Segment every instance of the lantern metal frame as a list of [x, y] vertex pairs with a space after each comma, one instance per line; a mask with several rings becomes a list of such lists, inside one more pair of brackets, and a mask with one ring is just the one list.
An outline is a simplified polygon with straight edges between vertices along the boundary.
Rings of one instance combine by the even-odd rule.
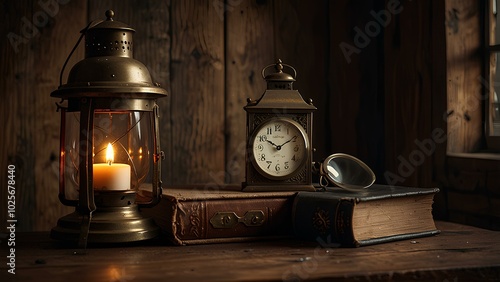
[[[82, 35], [69, 55], [61, 71], [60, 85], [50, 96], [62, 99], [57, 108], [61, 111], [60, 148], [60, 164], [59, 199], [63, 205], [76, 207], [74, 212], [59, 219], [57, 225], [51, 232], [51, 238], [67, 241], [78, 242], [79, 246], [86, 247], [87, 243], [117, 243], [146, 240], [156, 237], [160, 231], [152, 219], [143, 217], [139, 210], [140, 207], [150, 207], [157, 204], [162, 193], [161, 168], [161, 159], [165, 157], [160, 148], [159, 123], [159, 109], [156, 99], [167, 96], [167, 91], [152, 81], [148, 69], [141, 63], [133, 58], [133, 29], [122, 23], [113, 20], [114, 12], [109, 9], [106, 13], [107, 20], [92, 22], [81, 31]], [[138, 190], [110, 191], [94, 191], [93, 182], [94, 144], [94, 114], [103, 112], [110, 113], [123, 113], [144, 112], [152, 115], [151, 124], [153, 133], [152, 144], [153, 149], [152, 156], [152, 189], [150, 200], [139, 201]], [[79, 168], [78, 199], [68, 199], [66, 195], [65, 178], [69, 176], [65, 172], [66, 114], [70, 112], [80, 112], [79, 141]], [[85, 37], [85, 58], [71, 68], [66, 85], [62, 83], [64, 68], [83, 37]], [[62, 101], [67, 101], [67, 106], [63, 106]]]

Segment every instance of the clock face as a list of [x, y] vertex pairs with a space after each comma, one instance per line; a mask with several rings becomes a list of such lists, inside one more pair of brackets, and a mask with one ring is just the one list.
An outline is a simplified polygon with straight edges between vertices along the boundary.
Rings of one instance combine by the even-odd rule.
[[250, 140], [252, 156], [252, 162], [255, 168], [265, 177], [278, 180], [291, 177], [301, 169], [307, 159], [309, 146], [307, 136], [302, 127], [296, 122], [287, 118], [274, 118], [265, 122], [256, 129]]

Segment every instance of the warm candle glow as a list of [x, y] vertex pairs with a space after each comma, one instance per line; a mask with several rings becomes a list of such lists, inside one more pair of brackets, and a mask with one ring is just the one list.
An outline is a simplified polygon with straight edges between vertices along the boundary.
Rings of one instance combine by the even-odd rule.
[[114, 163], [114, 153], [113, 148], [111, 144], [112, 143], [108, 143], [108, 145], [106, 151], [106, 161], [110, 166], [113, 161]]
[[93, 165], [93, 184], [95, 189], [100, 190], [130, 190], [131, 169], [129, 164], [114, 163], [114, 151], [111, 143], [108, 144], [106, 151], [106, 163], [97, 163]]

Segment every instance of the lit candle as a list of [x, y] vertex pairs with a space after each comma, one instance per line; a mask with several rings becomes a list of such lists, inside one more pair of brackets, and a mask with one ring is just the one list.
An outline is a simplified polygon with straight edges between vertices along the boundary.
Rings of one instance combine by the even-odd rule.
[[99, 190], [129, 190], [130, 186], [131, 172], [130, 165], [126, 164], [117, 163], [113, 163], [114, 159], [114, 154], [112, 145], [109, 142], [106, 152], [106, 163], [99, 163], [93, 165], [93, 185], [94, 189]]

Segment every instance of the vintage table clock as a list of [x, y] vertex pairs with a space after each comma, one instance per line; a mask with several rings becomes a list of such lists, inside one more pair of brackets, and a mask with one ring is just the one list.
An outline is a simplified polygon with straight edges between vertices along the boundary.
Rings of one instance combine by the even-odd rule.
[[[51, 237], [62, 240], [78, 242], [84, 248], [88, 243], [108, 243], [138, 241], [152, 238], [159, 234], [159, 230], [152, 219], [142, 217], [139, 211], [139, 206], [151, 206], [157, 203], [161, 194], [161, 184], [160, 167], [163, 154], [160, 150], [158, 128], [159, 109], [156, 99], [167, 95], [166, 91], [153, 82], [146, 66], [133, 58], [133, 29], [122, 23], [113, 20], [114, 13], [110, 10], [106, 12], [107, 20], [92, 22], [83, 30], [80, 38], [62, 69], [60, 87], [50, 95], [61, 99], [57, 109], [61, 111], [60, 147], [60, 176], [59, 199], [64, 205], [75, 206], [76, 211], [61, 218], [51, 232]], [[66, 84], [62, 85], [62, 76], [66, 64], [83, 37], [85, 37], [85, 58], [72, 67]], [[153, 193], [143, 193], [144, 189]]]
[[[267, 89], [261, 97], [256, 101], [249, 99], [247, 104], [244, 108], [247, 113], [247, 142], [246, 165], [246, 178], [243, 184], [243, 191], [279, 191], [296, 190], [315, 191], [312, 182], [312, 128], [313, 112], [316, 108], [311, 101], [305, 102], [299, 92], [293, 89], [292, 85], [296, 77], [296, 72], [294, 68], [279, 61], [275, 64], [269, 65], [262, 70], [262, 76], [267, 82]], [[294, 71], [294, 77], [283, 71], [284, 65]], [[265, 74], [273, 66], [276, 72]]]

